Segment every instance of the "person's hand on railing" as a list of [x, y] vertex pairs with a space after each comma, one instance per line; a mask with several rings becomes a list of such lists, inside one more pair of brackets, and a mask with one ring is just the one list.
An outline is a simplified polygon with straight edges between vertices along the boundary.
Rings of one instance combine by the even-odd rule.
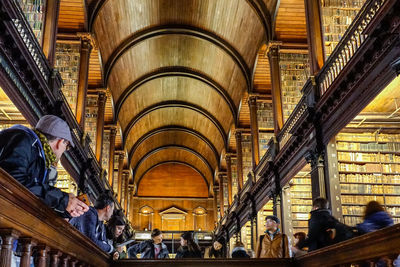
[[89, 210], [89, 207], [83, 202], [78, 199], [74, 194], [70, 193], [69, 196], [68, 204], [66, 209], [69, 214], [73, 217], [78, 217], [82, 215]]
[[113, 260], [118, 260], [119, 258], [119, 252], [117, 251], [115, 251], [113, 255]]

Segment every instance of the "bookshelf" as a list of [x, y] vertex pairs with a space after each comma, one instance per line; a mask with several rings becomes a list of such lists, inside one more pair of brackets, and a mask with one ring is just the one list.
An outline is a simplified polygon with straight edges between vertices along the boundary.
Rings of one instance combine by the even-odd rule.
[[67, 172], [63, 167], [61, 164], [59, 164], [57, 170], [58, 174], [57, 181], [55, 185], [55, 187], [56, 187], [67, 193], [72, 193], [76, 195], [77, 195], [77, 185], [75, 181]]
[[102, 158], [101, 167], [108, 172], [110, 160], [109, 154], [110, 142], [110, 131], [106, 130], [105, 130], [103, 134], [103, 141], [102, 154]]
[[245, 184], [248, 178], [248, 176], [247, 176], [250, 171], [252, 171], [252, 150], [251, 135], [247, 134], [246, 135], [242, 135], [242, 149], [243, 169], [243, 184]]
[[269, 215], [273, 215], [273, 202], [271, 198], [258, 212], [257, 215], [258, 234], [257, 238], [261, 235], [263, 235], [266, 229], [265, 226], [266, 222], [265, 218]]
[[28, 22], [31, 27], [33, 32], [37, 39], [39, 44], [42, 45], [43, 33], [44, 24], [45, 20], [46, 0], [17, 0], [21, 8], [21, 9], [25, 16]]
[[292, 179], [289, 183], [290, 189], [290, 207], [292, 222], [293, 234], [297, 232], [308, 232], [308, 225], [309, 215], [312, 208], [312, 197], [311, 176], [309, 172], [309, 165], [307, 165], [308, 169], [305, 168], [296, 175]]
[[341, 132], [336, 137], [341, 197], [344, 222], [349, 225], [354, 225], [363, 221], [363, 217], [365, 206], [369, 201], [374, 200], [379, 201], [393, 217], [396, 223], [400, 223], [400, 202], [398, 198], [400, 191], [400, 134], [370, 133], [357, 133]]
[[274, 135], [273, 133], [261, 133], [260, 131], [259, 135], [259, 139], [260, 153], [260, 159], [262, 158], [267, 151], [269, 147], [268, 144], [270, 140]]
[[80, 56], [80, 44], [59, 43], [59, 41], [56, 45], [56, 55], [55, 68], [59, 71], [64, 83], [62, 90], [73, 113], [76, 114], [77, 97], [78, 87], [79, 72]]
[[114, 171], [113, 180], [113, 189], [114, 193], [117, 193], [118, 191], [118, 171]]
[[95, 153], [96, 150], [96, 137], [97, 125], [98, 105], [98, 96], [96, 95], [93, 96], [89, 95], [87, 97], [86, 113], [85, 124], [85, 131], [89, 136], [91, 140], [90, 146]]
[[232, 193], [233, 199], [238, 192], [238, 187], [237, 170], [237, 162], [236, 158], [231, 158], [231, 167], [232, 185]]
[[303, 54], [299, 53], [280, 53], [280, 60], [279, 60], [281, 79], [281, 83], [282, 105], [284, 120], [285, 122], [287, 120], [299, 101], [301, 99], [302, 95], [301, 91], [307, 79], [310, 75], [309, 66], [309, 57], [307, 53]]
[[223, 190], [224, 198], [224, 213], [226, 213], [228, 209], [229, 205], [228, 196], [228, 186], [226, 177], [224, 177], [223, 182], [223, 188], [224, 192]]
[[328, 58], [356, 16], [366, 0], [321, 0], [322, 14], [322, 19], [324, 36], [325, 50], [326, 58]]
[[258, 125], [259, 129], [273, 129], [274, 127], [274, 121], [273, 112], [272, 103], [265, 103], [257, 102], [257, 115]]
[[251, 226], [251, 222], [249, 221], [244, 225], [243, 225], [241, 229], [241, 233], [242, 241], [246, 249], [252, 249], [251, 242], [252, 244], [252, 237]]

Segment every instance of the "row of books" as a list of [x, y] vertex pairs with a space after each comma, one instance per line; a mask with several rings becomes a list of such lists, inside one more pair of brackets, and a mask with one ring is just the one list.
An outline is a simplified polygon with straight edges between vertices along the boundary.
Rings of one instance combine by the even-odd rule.
[[400, 182], [400, 175], [390, 175], [370, 174], [347, 174], [341, 173], [339, 174], [340, 182], [355, 183], [374, 183], [393, 184], [399, 184]]
[[358, 172], [372, 172], [376, 173], [380, 172], [387, 173], [391, 173], [395, 174], [400, 173], [400, 164], [387, 164], [371, 163], [361, 164], [363, 165], [357, 164], [349, 164], [339, 163], [338, 168], [339, 166], [339, 171]]
[[342, 204], [350, 204], [355, 205], [366, 204], [372, 200], [377, 201], [382, 204], [384, 203], [388, 206], [392, 205], [393, 206], [399, 205], [399, 197], [397, 196], [392, 196], [372, 195], [342, 195], [341, 198]]
[[339, 133], [336, 137], [336, 139], [340, 141], [340, 140], [344, 141], [353, 142], [359, 141], [360, 142], [400, 142], [400, 134], [385, 134], [381, 133], [377, 134], [365, 133]]
[[400, 194], [400, 186], [388, 185], [379, 185], [373, 184], [375, 185], [367, 184], [341, 184], [341, 193], [365, 194]]
[[358, 143], [342, 142], [338, 141], [337, 144], [337, 149], [342, 150], [352, 150], [371, 151], [399, 151], [400, 149], [400, 143]]
[[366, 0], [321, 0], [321, 6], [323, 7], [327, 7], [346, 8], [361, 8], [365, 1]]

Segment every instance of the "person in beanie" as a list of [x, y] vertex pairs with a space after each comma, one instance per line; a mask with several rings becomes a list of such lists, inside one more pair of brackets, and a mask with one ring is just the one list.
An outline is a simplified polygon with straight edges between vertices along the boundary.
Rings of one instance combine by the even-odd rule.
[[234, 246], [233, 250], [232, 251], [232, 258], [250, 258], [250, 256], [248, 255], [243, 243], [241, 241], [237, 241]]
[[163, 238], [162, 232], [156, 228], [151, 231], [151, 240], [146, 240], [132, 246], [128, 249], [128, 254], [129, 258], [137, 258], [136, 255], [140, 253], [142, 259], [164, 259], [169, 258], [169, 252], [167, 246], [162, 242]]
[[52, 115], [46, 115], [41, 117], [34, 129], [29, 128], [21, 125], [15, 125], [0, 132], [0, 166], [20, 183], [41, 199], [44, 203], [62, 216], [66, 218], [79, 216], [88, 211], [88, 206], [77, 198], [73, 193], [67, 194], [54, 186], [57, 176], [56, 166], [64, 152], [74, 145], [69, 127], [67, 123], [59, 117]]
[[265, 235], [261, 235], [258, 240], [257, 245], [256, 254], [256, 258], [290, 258], [289, 248], [290, 250], [289, 244], [288, 237], [280, 232], [279, 226], [280, 222], [279, 218], [273, 215], [271, 215], [266, 217], [266, 230]]
[[193, 233], [188, 231], [189, 232], [185, 232], [181, 235], [180, 242], [180, 247], [178, 250], [175, 258], [177, 259], [188, 258], [202, 258], [201, 250], [198, 244], [194, 241], [193, 237]]

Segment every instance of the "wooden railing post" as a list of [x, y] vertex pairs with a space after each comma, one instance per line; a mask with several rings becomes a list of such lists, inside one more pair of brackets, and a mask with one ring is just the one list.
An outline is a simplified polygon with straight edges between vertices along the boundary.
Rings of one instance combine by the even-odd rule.
[[56, 250], [51, 250], [50, 253], [50, 266], [53, 267], [58, 267], [60, 262], [60, 257], [62, 254], [60, 251]]
[[22, 246], [22, 255], [20, 265], [22, 267], [30, 267], [31, 265], [32, 248], [37, 244], [37, 241], [30, 237], [25, 237], [18, 240], [21, 242]]
[[38, 251], [38, 267], [46, 267], [47, 265], [48, 253], [50, 249], [47, 245], [43, 244], [41, 244], [36, 247], [36, 248]]
[[12, 251], [14, 240], [15, 240], [19, 237], [20, 233], [18, 231], [11, 229], [0, 229], [0, 235], [2, 239], [2, 243], [0, 257], [0, 267], [7, 267], [11, 266], [12, 255]]
[[69, 263], [70, 257], [68, 254], [63, 254], [60, 258], [60, 267], [69, 267]]

